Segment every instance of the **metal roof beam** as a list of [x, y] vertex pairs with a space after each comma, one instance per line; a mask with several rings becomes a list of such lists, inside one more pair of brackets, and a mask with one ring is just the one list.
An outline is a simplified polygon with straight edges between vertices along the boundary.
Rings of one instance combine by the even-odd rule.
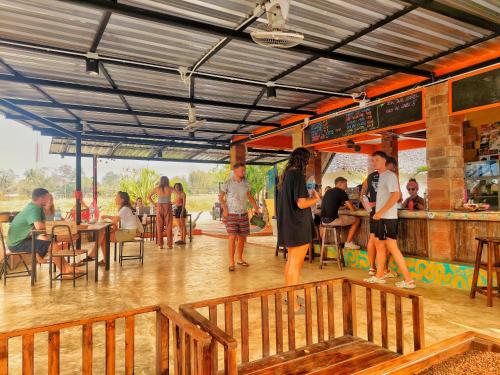
[[[17, 105], [66, 109], [64, 108], [70, 109], [94, 112], [121, 114], [129, 115], [134, 114], [138, 116], [146, 116], [158, 118], [166, 118], [173, 119], [188, 120], [188, 116], [167, 114], [157, 112], [141, 111], [133, 111], [131, 112], [125, 109], [116, 108], [100, 107], [91, 106], [76, 104], [64, 104], [31, 100], [19, 99], [8, 99], [13, 103]], [[230, 119], [223, 119], [208, 117], [203, 117], [199, 116], [200, 120], [204, 119], [208, 122], [212, 122], [228, 124], [236, 124], [247, 125], [280, 127], [280, 124], [274, 123], [267, 123], [247, 121], [242, 121]]]
[[[334, 45], [330, 47], [326, 50], [332, 52], [365, 35], [405, 15], [418, 7], [415, 5], [411, 5], [393, 14], [388, 16], [364, 29], [361, 30], [342, 40]], [[320, 56], [315, 55], [309, 58], [286, 70], [271, 78], [270, 81], [276, 81], [283, 78], [288, 75], [309, 64], [317, 60]]]
[[[8, 47], [22, 50], [43, 52], [44, 53], [57, 56], [73, 58], [85, 58], [85, 54], [79, 51], [66, 49], [30, 42], [18, 41], [0, 37], [0, 44]], [[99, 60], [107, 64], [118, 66], [123, 66], [153, 72], [159, 72], [174, 75], [179, 75], [178, 69], [166, 66], [159, 65], [123, 58], [119, 58], [103, 55], [99, 55]], [[258, 87], [262, 87], [266, 86], [267, 82], [247, 79], [239, 77], [221, 75], [208, 72], [195, 71], [193, 76], [209, 80], [232, 83], [236, 83], [249, 86]], [[345, 97], [345, 95], [340, 95], [333, 91], [312, 88], [283, 85], [276, 83], [275, 86], [281, 90], [298, 92], [310, 94], [327, 94], [334, 97]]]
[[[172, 162], [189, 163], [212, 164], [229, 164], [229, 160], [225, 159], [215, 160], [205, 160], [185, 159], [163, 158], [146, 157], [120, 156], [116, 156], [96, 155], [100, 158], [104, 158], [120, 160], [128, 160], [151, 161], [159, 161]], [[76, 154], [67, 152], [57, 153], [51, 152], [51, 154], [64, 156], [67, 157], [74, 157]], [[271, 165], [274, 163], [262, 163], [256, 162], [251, 165]], [[94, 157], [94, 154], [86, 154], [82, 153], [81, 157]]]
[[44, 118], [19, 107], [13, 103], [9, 100], [4, 99], [0, 99], [0, 105], [5, 107], [23, 116], [39, 122], [51, 128], [55, 131], [57, 135], [61, 136], [61, 135], [70, 137], [74, 139], [77, 135], [73, 133], [56, 124], [55, 123]]
[[[192, 149], [200, 149], [225, 151], [229, 150], [229, 145], [217, 144], [209, 144], [208, 141], [201, 141], [204, 143], [190, 143], [187, 141], [198, 141], [195, 139], [182, 139], [182, 141], [176, 141], [170, 137], [165, 137], [163, 141], [161, 137], [155, 137], [145, 138], [140, 135], [131, 135], [134, 137], [125, 137], [121, 134], [113, 135], [97, 133], [91, 132], [93, 133], [82, 133], [82, 140], [116, 143], [120, 142], [124, 145], [130, 145], [134, 144], [161, 147], [183, 148]], [[36, 129], [44, 136], [48, 136], [60, 138], [67, 138], [67, 136], [63, 136], [51, 129]]]
[[152, 93], [138, 92], [136, 91], [86, 85], [74, 83], [36, 78], [20, 77], [4, 74], [0, 74], [0, 80], [4, 81], [26, 83], [36, 85], [74, 89], [80, 91], [136, 97], [169, 101], [184, 103], [189, 103], [227, 108], [244, 109], [249, 109], [267, 112], [274, 112], [296, 114], [315, 114], [315, 111], [295, 110], [287, 108], [251, 105], [242, 103], [235, 103], [224, 101], [217, 101], [201, 99], [192, 99], [188, 97], [182, 97]]
[[496, 33], [500, 33], [500, 24], [485, 18], [461, 10], [433, 0], [404, 0], [402, 1], [433, 12], [480, 28], [489, 30]]
[[[217, 35], [223, 37], [228, 37], [246, 42], [254, 43], [250, 35], [242, 31], [235, 30], [191, 19], [188, 19], [173, 15], [142, 8], [120, 3], [110, 3], [104, 0], [67, 0], [66, 2], [73, 3], [93, 8], [97, 8], [106, 11], [110, 11], [130, 17], [158, 23], [171, 25]], [[429, 77], [431, 72], [419, 69], [402, 66], [386, 62], [324, 50], [303, 45], [299, 45], [288, 49], [288, 50], [309, 55], [317, 56], [335, 60], [387, 70], [393, 70], [408, 74], [420, 76]]]
[[92, 44], [90, 48], [90, 52], [96, 52], [109, 21], [112, 14], [111, 10], [107, 12], [105, 12], [102, 18], [97, 31], [92, 42]]
[[[182, 128], [170, 126], [143, 124], [139, 125], [135, 123], [119, 122], [96, 121], [92, 120], [85, 120], [86, 124], [90, 129], [92, 124], [93, 125], [111, 126], [137, 128], [142, 128], [146, 130], [166, 130], [181, 131]], [[215, 133], [220, 134], [245, 135], [252, 134], [249, 132], [244, 132], [220, 130], [215, 128], [200, 128], [196, 131]], [[44, 117], [48, 120], [57, 123], [77, 123], [80, 121], [69, 119], [58, 118], [50, 117]], [[6, 114], [7, 119], [24, 121], [22, 120], [30, 120], [29, 118], [19, 115], [14, 115]]]

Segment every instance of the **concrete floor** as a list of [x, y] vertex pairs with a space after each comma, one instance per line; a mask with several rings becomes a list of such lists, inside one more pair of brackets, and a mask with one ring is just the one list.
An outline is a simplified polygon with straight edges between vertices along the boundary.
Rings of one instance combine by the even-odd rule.
[[[70, 282], [56, 283], [51, 291], [48, 282], [48, 269], [43, 268], [36, 286], [31, 288], [28, 278], [9, 279], [6, 287], [0, 286], [0, 332], [42, 325], [150, 305], [165, 304], [175, 308], [182, 303], [283, 285], [284, 258], [274, 256], [274, 246], [272, 238], [252, 238], [247, 246], [246, 259], [252, 265], [248, 268], [238, 267], [234, 274], [227, 271], [226, 241], [221, 239], [203, 236], [195, 238], [193, 244], [168, 250], [159, 250], [151, 243], [147, 241], [145, 262], [141, 267], [133, 260], [121, 267], [114, 262], [110, 272], [100, 274], [100, 281], [96, 284], [93, 280], [93, 272], [89, 281], [79, 280], [75, 289]], [[500, 299], [496, 299], [492, 308], [486, 307], [485, 297], [480, 295], [471, 301], [465, 291], [419, 284], [417, 290], [424, 298], [425, 328], [427, 345], [468, 330], [474, 330], [500, 338]], [[154, 342], [150, 342], [155, 329], [151, 320], [137, 323], [136, 364], [138, 374], [152, 374], [151, 357], [154, 353]], [[82, 340], [80, 330], [70, 330], [61, 337], [63, 372], [70, 374], [80, 372], [80, 354], [76, 349]], [[366, 277], [365, 273], [359, 270], [347, 269], [342, 272], [332, 265], [320, 270], [317, 263], [305, 263], [302, 282], [345, 276], [356, 278]], [[35, 346], [37, 373], [42, 373], [46, 366], [46, 337], [37, 337]], [[14, 374], [20, 363], [20, 340], [13, 338], [9, 344], [10, 366]], [[103, 327], [101, 332], [96, 328], [94, 356], [96, 366], [102, 365], [104, 348]], [[121, 358], [123, 348], [117, 342], [117, 358]], [[260, 340], [255, 339], [254, 345], [260, 345]], [[139, 338], [139, 333], [144, 334], [145, 338]], [[362, 310], [357, 317], [364, 316]]]

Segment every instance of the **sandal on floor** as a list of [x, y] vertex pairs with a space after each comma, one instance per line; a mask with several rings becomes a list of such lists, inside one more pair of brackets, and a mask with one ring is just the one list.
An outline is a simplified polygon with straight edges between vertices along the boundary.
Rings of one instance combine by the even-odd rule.
[[107, 263], [103, 260], [100, 260], [98, 263], [99, 266], [105, 266], [106, 264]]
[[230, 272], [234, 272], [235, 270], [235, 266], [229, 266], [229, 270]]
[[237, 264], [241, 266], [248, 267], [249, 265], [246, 261], [242, 260], [243, 261], [237, 261]]
[[82, 260], [81, 259], [81, 263], [91, 262], [95, 261], [95, 258], [93, 258], [89, 256], [88, 256]]
[[415, 281], [413, 280], [407, 282], [403, 280], [404, 281], [396, 282], [395, 285], [396, 287], [404, 289], [415, 289], [416, 287]]

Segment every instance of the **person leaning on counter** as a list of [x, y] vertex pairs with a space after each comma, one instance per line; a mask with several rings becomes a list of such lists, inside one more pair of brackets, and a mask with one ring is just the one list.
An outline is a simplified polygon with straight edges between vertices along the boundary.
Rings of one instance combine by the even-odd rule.
[[413, 210], [425, 210], [425, 202], [423, 198], [418, 195], [419, 186], [417, 181], [412, 177], [408, 182], [406, 187], [408, 192], [410, 196], [402, 203], [402, 207], [406, 209]]

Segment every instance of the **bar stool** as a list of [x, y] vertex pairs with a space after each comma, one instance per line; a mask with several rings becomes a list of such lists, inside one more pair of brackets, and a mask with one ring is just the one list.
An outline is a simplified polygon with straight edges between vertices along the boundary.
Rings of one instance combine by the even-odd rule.
[[[336, 231], [339, 226], [331, 225], [325, 225], [322, 223], [320, 227], [320, 231], [323, 232], [322, 235], [320, 254], [320, 268], [329, 263], [337, 262], [339, 269], [342, 270], [342, 259], [343, 257], [342, 252], [342, 248], [343, 244], [339, 240], [340, 231]], [[337, 258], [328, 258], [326, 246], [335, 246], [337, 254]], [[329, 242], [332, 237], [333, 235], [333, 242]]]
[[[470, 294], [470, 298], [475, 298], [476, 291], [487, 296], [487, 306], [492, 308], [493, 302], [493, 296], [500, 297], [500, 253], [499, 251], [500, 237], [476, 237], [478, 244], [472, 283]], [[486, 286], [477, 286], [478, 278], [480, 269], [485, 269], [487, 272], [487, 282]], [[485, 265], [481, 263], [482, 253], [484, 245], [487, 245], [487, 262]], [[497, 290], [494, 294], [493, 279], [493, 272], [496, 271], [497, 281]]]

